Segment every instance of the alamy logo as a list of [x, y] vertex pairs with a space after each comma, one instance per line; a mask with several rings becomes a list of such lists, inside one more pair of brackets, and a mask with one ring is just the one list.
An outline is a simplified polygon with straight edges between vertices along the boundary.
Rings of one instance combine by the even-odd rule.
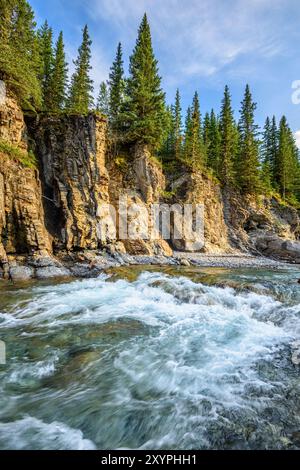
[[176, 245], [176, 240], [184, 240], [188, 242], [191, 251], [198, 251], [204, 247], [204, 204], [153, 204], [149, 206], [137, 202], [135, 193], [128, 192], [120, 197], [118, 203], [118, 210], [110, 204], [102, 204], [98, 210], [98, 224], [97, 231], [99, 240], [137, 240], [139, 239], [151, 241], [162, 240], [172, 240]]
[[299, 105], [300, 103], [300, 80], [295, 80], [292, 84], [292, 89], [295, 90], [292, 94], [292, 103], [296, 105]]
[[0, 341], [0, 365], [5, 365], [6, 363], [6, 346], [4, 342], [2, 341]]
[[5, 103], [6, 99], [6, 87], [4, 81], [0, 80], [0, 105], [6, 104]]

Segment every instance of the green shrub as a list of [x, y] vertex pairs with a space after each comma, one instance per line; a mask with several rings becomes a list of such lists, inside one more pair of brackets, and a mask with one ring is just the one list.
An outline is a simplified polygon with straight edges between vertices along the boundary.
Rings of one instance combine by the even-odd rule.
[[24, 167], [33, 168], [33, 169], [37, 168], [37, 161], [35, 156], [33, 152], [29, 151], [23, 150], [13, 145], [6, 141], [2, 140], [0, 140], [0, 152], [2, 152], [8, 156], [12, 159], [17, 161], [23, 165]]

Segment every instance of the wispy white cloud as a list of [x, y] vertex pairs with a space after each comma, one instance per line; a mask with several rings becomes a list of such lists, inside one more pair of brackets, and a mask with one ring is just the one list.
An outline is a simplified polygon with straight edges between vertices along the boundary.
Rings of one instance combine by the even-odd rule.
[[284, 27], [276, 27], [280, 18], [281, 8], [287, 5], [285, 0], [188, 0], [183, 4], [182, 0], [107, 0], [84, 0], [84, 4], [92, 19], [100, 19], [106, 21], [118, 31], [122, 41], [131, 41], [136, 33], [136, 28], [142, 15], [146, 11], [150, 18], [154, 37], [159, 46], [162, 58], [161, 63], [164, 75], [175, 74], [183, 79], [195, 76], [210, 77], [229, 65], [238, 69], [238, 59], [246, 55], [255, 55], [257, 59], [262, 58], [267, 60], [281, 53], [284, 49]]
[[299, 130], [295, 132], [295, 137], [297, 146], [300, 150], [300, 130]]

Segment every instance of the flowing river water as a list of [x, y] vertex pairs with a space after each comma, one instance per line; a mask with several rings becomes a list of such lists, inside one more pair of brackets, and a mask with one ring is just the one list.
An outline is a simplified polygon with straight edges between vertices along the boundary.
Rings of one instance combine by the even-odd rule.
[[300, 366], [295, 364], [300, 356], [300, 302], [299, 270], [288, 268], [278, 271], [246, 269], [242, 270], [186, 268], [117, 268], [95, 279], [12, 285], [0, 283], [0, 339], [6, 343], [7, 364], [0, 366], [0, 449], [272, 449], [300, 449]]

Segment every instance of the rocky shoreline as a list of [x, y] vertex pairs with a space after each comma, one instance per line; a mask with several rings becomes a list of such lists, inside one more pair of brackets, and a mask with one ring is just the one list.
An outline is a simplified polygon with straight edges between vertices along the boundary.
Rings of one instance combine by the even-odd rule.
[[81, 253], [63, 253], [56, 257], [45, 256], [19, 257], [12, 259], [6, 267], [6, 275], [0, 276], [0, 280], [5, 278], [14, 281], [26, 281], [32, 279], [43, 280], [68, 277], [83, 278], [91, 278], [95, 277], [109, 269], [128, 266], [158, 266], [209, 267], [234, 269], [239, 268], [256, 268], [281, 269], [293, 266], [292, 264], [273, 260], [269, 258], [244, 254], [237, 254], [233, 255], [225, 254], [208, 254], [175, 252], [173, 256], [155, 256], [122, 254], [118, 253], [111, 254], [104, 252], [88, 251]]

